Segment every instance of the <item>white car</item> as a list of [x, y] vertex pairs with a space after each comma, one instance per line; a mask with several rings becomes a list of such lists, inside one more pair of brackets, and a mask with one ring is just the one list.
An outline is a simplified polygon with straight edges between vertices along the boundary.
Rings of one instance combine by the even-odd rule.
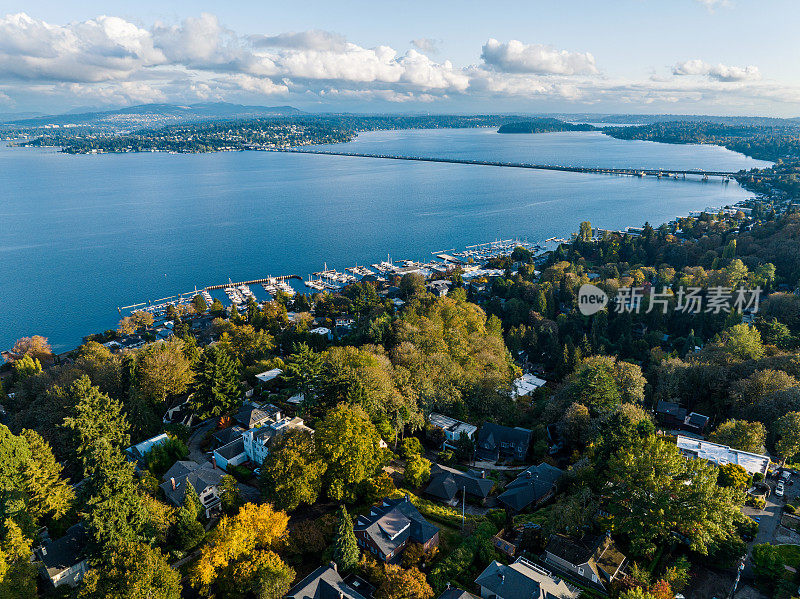
[[784, 484], [782, 481], [778, 483], [776, 487], [775, 494], [778, 497], [783, 497], [784, 495]]

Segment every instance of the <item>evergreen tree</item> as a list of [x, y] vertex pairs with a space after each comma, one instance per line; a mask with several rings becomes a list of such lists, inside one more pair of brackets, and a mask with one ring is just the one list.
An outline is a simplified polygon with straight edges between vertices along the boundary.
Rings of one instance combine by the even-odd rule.
[[339, 510], [337, 528], [333, 546], [333, 559], [336, 563], [340, 571], [346, 572], [352, 569], [358, 564], [359, 556], [359, 551], [356, 538], [354, 532], [353, 523], [345, 507], [342, 505]]
[[237, 361], [226, 349], [216, 346], [211, 346], [205, 350], [200, 360], [195, 385], [195, 390], [192, 401], [194, 410], [199, 418], [204, 419], [214, 416], [220, 416], [234, 409], [239, 399], [240, 390], [239, 379], [239, 369]]
[[104, 440], [112, 448], [126, 447], [130, 441], [128, 424], [121, 403], [100, 391], [99, 387], [93, 386], [88, 376], [84, 375], [69, 387], [66, 398], [74, 407], [74, 416], [64, 418], [64, 426], [72, 431], [75, 445], [74, 451], [84, 468], [84, 474], [89, 475], [87, 470], [89, 455], [97, 441]]

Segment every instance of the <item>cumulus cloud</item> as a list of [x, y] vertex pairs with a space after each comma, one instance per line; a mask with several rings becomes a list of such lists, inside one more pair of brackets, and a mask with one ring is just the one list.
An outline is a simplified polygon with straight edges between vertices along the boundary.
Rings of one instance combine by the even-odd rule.
[[693, 59], [675, 65], [672, 71], [674, 75], [681, 76], [691, 75], [698, 76], [705, 76], [713, 80], [724, 82], [756, 81], [762, 78], [758, 67], [752, 65], [744, 67], [730, 66], [722, 64], [712, 65], [705, 62], [699, 59]]
[[510, 73], [553, 74], [561, 75], [594, 74], [598, 72], [594, 58], [591, 53], [571, 52], [540, 44], [525, 44], [517, 40], [511, 40], [506, 43], [502, 43], [495, 39], [490, 38], [482, 48], [481, 58], [488, 67], [494, 70]]
[[98, 82], [127, 78], [142, 68], [163, 64], [166, 60], [163, 51], [153, 46], [152, 34], [119, 17], [102, 16], [88, 21], [61, 26], [55, 26], [20, 13], [0, 18], [0, 77], [34, 80], [51, 80], [81, 82]]
[[338, 34], [322, 30], [308, 30], [310, 31], [285, 33], [270, 36], [264, 35], [254, 35], [249, 37], [250, 41], [257, 47], [285, 48], [296, 49], [308, 49], [320, 51], [344, 51], [346, 43], [346, 38]]
[[736, 67], [690, 60], [677, 64], [669, 71], [640, 81], [600, 76], [593, 54], [512, 40], [504, 43], [491, 38], [483, 46], [479, 64], [461, 67], [445, 59], [433, 59], [436, 41], [426, 38], [414, 39], [406, 50], [383, 45], [365, 47], [336, 33], [318, 30], [245, 36], [231, 30], [209, 13], [171, 24], [158, 22], [147, 28], [110, 15], [64, 25], [52, 24], [21, 13], [0, 18], [0, 101], [27, 106], [32, 98], [47, 98], [62, 105], [91, 103], [122, 104], [174, 101], [220, 100], [253, 102], [261, 98], [287, 97], [289, 102], [357, 102], [424, 103], [450, 100], [467, 109], [470, 100], [499, 107], [497, 100], [509, 100], [504, 109], [518, 110], [527, 100], [563, 103], [565, 112], [571, 106], [602, 104], [604, 108], [626, 104], [657, 107], [671, 104], [736, 106], [749, 107], [799, 102], [799, 89], [763, 80], [756, 66]]
[[434, 39], [425, 37], [420, 37], [422, 38], [417, 38], [410, 41], [411, 45], [418, 50], [424, 53], [429, 54], [434, 54], [438, 53], [438, 48], [439, 40]]

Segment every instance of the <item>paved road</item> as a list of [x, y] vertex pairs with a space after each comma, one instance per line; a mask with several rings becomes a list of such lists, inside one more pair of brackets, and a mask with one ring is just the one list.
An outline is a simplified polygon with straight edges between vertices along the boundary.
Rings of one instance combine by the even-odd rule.
[[206, 452], [201, 449], [201, 445], [207, 433], [215, 428], [216, 423], [215, 419], [210, 419], [197, 427], [192, 433], [187, 444], [189, 451], [189, 459], [198, 463], [198, 464], [202, 464], [210, 459], [206, 454]]
[[759, 527], [755, 540], [748, 545], [748, 556], [743, 574], [746, 578], [752, 575], [752, 563], [750, 557], [750, 552], [755, 544], [774, 543], [785, 503], [789, 500], [800, 496], [800, 478], [793, 475], [791, 480], [794, 484], [785, 487], [785, 496], [781, 498], [774, 494], [776, 480], [770, 477], [767, 481], [773, 491], [768, 499], [764, 511], [745, 506], [742, 511], [748, 516], [759, 518]]

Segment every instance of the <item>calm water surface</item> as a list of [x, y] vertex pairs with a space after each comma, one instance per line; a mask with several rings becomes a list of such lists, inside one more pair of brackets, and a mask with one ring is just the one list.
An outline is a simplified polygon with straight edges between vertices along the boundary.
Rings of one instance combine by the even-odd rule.
[[[22, 335], [45, 334], [60, 352], [75, 346], [85, 334], [114, 327], [119, 317], [115, 307], [160, 298], [207, 285], [281, 274], [305, 276], [327, 264], [340, 270], [350, 265], [376, 262], [390, 252], [393, 258], [429, 258], [429, 253], [500, 238], [519, 237], [533, 241], [571, 233], [583, 219], [609, 229], [663, 222], [696, 209], [733, 203], [749, 195], [734, 183], [663, 180], [342, 157], [250, 152], [191, 155], [146, 154], [74, 156], [48, 151], [0, 147], [0, 348], [6, 348]], [[539, 135], [500, 135], [489, 129], [371, 132], [342, 147], [355, 151], [578, 165], [722, 169], [736, 170], [767, 164], [712, 146], [681, 146], [614, 140], [596, 133], [563, 133]]]

